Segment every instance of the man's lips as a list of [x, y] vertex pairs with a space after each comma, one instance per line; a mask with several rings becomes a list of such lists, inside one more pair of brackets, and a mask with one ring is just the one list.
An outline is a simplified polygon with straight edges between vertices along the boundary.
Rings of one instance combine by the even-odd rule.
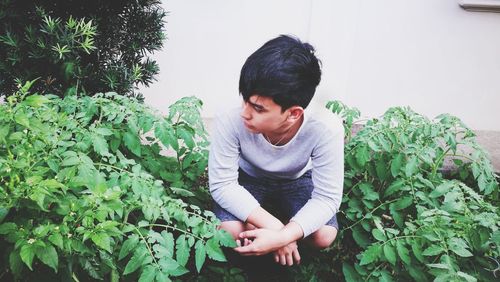
[[244, 122], [245, 127], [249, 128], [253, 128], [253, 126], [251, 126], [251, 124], [244, 120], [243, 122]]

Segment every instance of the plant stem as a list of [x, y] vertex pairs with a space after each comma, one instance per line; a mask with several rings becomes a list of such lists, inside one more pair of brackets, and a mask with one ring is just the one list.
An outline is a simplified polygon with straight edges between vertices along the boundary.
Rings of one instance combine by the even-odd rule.
[[170, 228], [170, 229], [178, 231], [190, 236], [191, 236], [198, 239], [198, 240], [205, 241], [203, 238], [197, 236], [192, 233], [185, 230], [183, 230], [173, 226], [161, 224], [160, 224], [153, 223], [146, 226], [154, 226], [163, 227], [167, 229]]

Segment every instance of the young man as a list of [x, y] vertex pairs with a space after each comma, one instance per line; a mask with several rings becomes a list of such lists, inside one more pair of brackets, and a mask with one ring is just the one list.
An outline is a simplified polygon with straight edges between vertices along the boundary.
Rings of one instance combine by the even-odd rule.
[[[292, 37], [283, 35], [267, 42], [247, 59], [241, 71], [239, 89], [244, 101], [242, 106], [217, 116], [212, 134], [209, 161], [209, 175], [210, 191], [214, 200], [214, 212], [221, 221], [221, 228], [232, 234], [240, 245], [234, 250], [243, 255], [261, 255], [274, 252], [275, 261], [284, 265], [292, 265], [301, 261], [296, 242], [303, 238], [317, 248], [326, 248], [334, 241], [338, 228], [336, 214], [341, 203], [343, 184], [343, 147], [344, 133], [341, 120], [322, 107], [312, 110], [307, 108], [321, 79], [320, 62], [316, 57], [312, 46]], [[284, 223], [261, 206], [266, 204], [279, 209], [285, 217]]]

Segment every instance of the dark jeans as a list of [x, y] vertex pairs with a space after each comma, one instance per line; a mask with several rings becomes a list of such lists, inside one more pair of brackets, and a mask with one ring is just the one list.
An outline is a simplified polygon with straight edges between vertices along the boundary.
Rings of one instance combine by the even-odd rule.
[[[306, 203], [311, 198], [311, 194], [314, 187], [311, 176], [312, 172], [309, 170], [297, 179], [292, 180], [280, 179], [282, 180], [262, 178], [255, 178], [247, 174], [240, 169], [238, 183], [251, 193], [263, 208], [285, 223], [297, 213]], [[224, 209], [214, 202], [214, 206], [213, 211], [217, 218], [222, 221], [240, 221], [235, 216]], [[339, 230], [336, 214], [325, 224], [334, 227]]]

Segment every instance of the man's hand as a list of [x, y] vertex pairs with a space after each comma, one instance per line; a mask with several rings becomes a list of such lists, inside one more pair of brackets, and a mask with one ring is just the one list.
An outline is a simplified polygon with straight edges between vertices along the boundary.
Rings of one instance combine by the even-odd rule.
[[295, 262], [295, 264], [299, 264], [301, 259], [296, 242], [293, 242], [279, 249], [274, 252], [274, 258], [276, 263], [280, 263], [281, 265], [285, 265], [292, 266]]
[[272, 230], [268, 229], [254, 229], [256, 230], [251, 230], [240, 233], [239, 237], [244, 240], [245, 239], [253, 239], [251, 243], [245, 246], [235, 248], [234, 250], [244, 256], [260, 256], [279, 249], [289, 244], [281, 231]]

